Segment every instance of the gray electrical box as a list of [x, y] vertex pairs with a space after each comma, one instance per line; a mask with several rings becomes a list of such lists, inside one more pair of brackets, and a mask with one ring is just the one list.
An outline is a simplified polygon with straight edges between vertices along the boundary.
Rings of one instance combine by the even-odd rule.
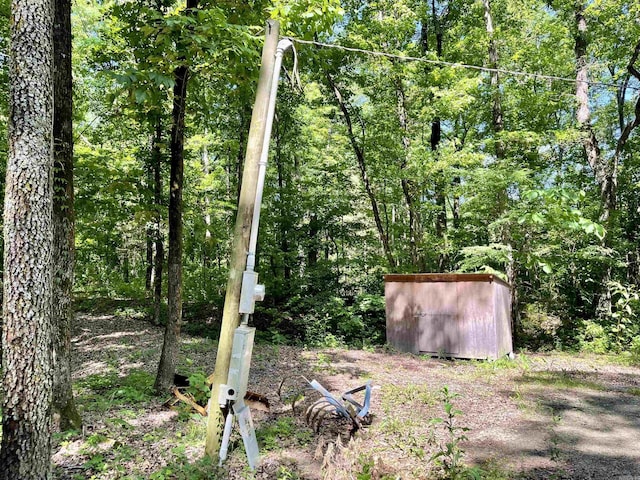
[[247, 389], [255, 332], [255, 328], [244, 325], [240, 325], [236, 330], [234, 336], [227, 384], [229, 388], [234, 390], [234, 394], [228, 399], [243, 399]]
[[239, 314], [253, 314], [255, 307], [255, 301], [263, 301], [265, 294], [265, 289], [264, 285], [258, 284], [258, 273], [251, 271], [244, 271], [239, 305]]

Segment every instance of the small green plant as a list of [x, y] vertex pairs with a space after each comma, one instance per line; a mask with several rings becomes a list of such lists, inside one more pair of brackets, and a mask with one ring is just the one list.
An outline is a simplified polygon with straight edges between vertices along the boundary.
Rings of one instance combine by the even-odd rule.
[[554, 413], [552, 417], [552, 423], [550, 440], [551, 444], [550, 449], [550, 457], [552, 461], [557, 462], [560, 458], [561, 452], [559, 444], [560, 444], [560, 439], [558, 435], [555, 430], [559, 425], [562, 419], [562, 416]]
[[298, 474], [286, 466], [280, 466], [277, 473], [277, 480], [297, 480], [300, 478]]
[[191, 394], [196, 402], [201, 405], [206, 405], [210, 395], [210, 387], [207, 381], [207, 377], [205, 373], [201, 372], [197, 372], [192, 374], [188, 377], [189, 382], [189, 386], [187, 390], [188, 393]]
[[93, 455], [86, 463], [85, 461], [84, 467], [88, 469], [92, 470], [96, 472], [101, 472], [107, 470], [108, 466], [103, 455]]
[[446, 416], [442, 418], [438, 417], [431, 420], [431, 425], [442, 425], [445, 432], [445, 437], [444, 441], [437, 445], [438, 449], [431, 457], [429, 461], [432, 461], [441, 468], [444, 478], [451, 480], [455, 480], [464, 478], [465, 467], [463, 463], [464, 451], [461, 446], [461, 442], [467, 440], [466, 433], [470, 429], [457, 425], [457, 419], [463, 413], [454, 407], [453, 401], [460, 395], [451, 391], [445, 386], [440, 390], [441, 398]]
[[281, 417], [274, 423], [266, 425], [256, 431], [256, 435], [261, 448], [266, 451], [272, 451], [280, 449], [286, 444], [290, 444], [292, 441], [301, 444], [309, 443], [311, 439], [311, 432], [299, 428], [291, 417]]

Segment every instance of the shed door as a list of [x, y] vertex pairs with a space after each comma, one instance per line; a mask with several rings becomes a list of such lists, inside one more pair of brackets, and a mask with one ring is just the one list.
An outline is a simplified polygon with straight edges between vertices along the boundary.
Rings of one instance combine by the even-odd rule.
[[423, 352], [451, 354], [459, 354], [460, 336], [457, 319], [458, 314], [456, 288], [456, 282], [445, 282], [441, 283], [414, 283], [414, 294], [415, 308], [414, 315], [418, 321], [419, 350]]

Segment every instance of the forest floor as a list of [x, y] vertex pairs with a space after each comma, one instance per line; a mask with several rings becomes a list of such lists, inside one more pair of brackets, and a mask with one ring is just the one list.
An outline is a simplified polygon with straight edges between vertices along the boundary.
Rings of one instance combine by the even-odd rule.
[[[123, 309], [111, 315], [78, 314], [73, 335], [75, 395], [84, 420], [84, 431], [54, 435], [55, 479], [313, 479], [434, 479], [443, 469], [430, 459], [436, 453], [446, 451], [447, 433], [443, 423], [433, 423], [432, 418], [446, 418], [441, 392], [443, 386], [460, 395], [453, 399], [455, 425], [469, 429], [455, 431], [454, 437], [467, 436], [459, 445], [466, 471], [464, 478], [517, 479], [640, 479], [640, 369], [614, 357], [555, 354], [521, 354], [513, 361], [455, 361], [395, 353], [387, 349], [311, 349], [258, 343], [254, 349], [250, 389], [270, 398], [271, 413], [252, 412], [263, 459], [256, 473], [247, 471], [242, 443], [234, 433], [229, 459], [222, 468], [202, 459], [206, 419], [182, 406], [175, 410], [162, 406], [168, 398], [153, 397], [152, 386], [162, 341], [162, 328], [149, 325], [132, 310]], [[340, 393], [371, 380], [375, 388], [372, 395], [373, 422], [350, 437], [349, 427], [334, 420], [323, 421], [319, 434], [305, 425], [304, 409], [320, 395], [308, 388], [303, 377], [320, 381], [330, 391]], [[208, 338], [183, 335], [179, 373], [213, 372], [216, 343]], [[471, 477], [474, 465], [482, 477]]]

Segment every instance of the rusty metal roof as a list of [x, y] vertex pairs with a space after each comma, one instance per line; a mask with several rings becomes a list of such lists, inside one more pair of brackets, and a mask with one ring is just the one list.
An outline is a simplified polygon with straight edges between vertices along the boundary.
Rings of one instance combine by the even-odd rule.
[[494, 274], [472, 273], [419, 273], [417, 274], [388, 274], [384, 275], [384, 282], [412, 282], [416, 283], [429, 282], [433, 283], [438, 282], [497, 282], [511, 288], [509, 284], [504, 281]]

